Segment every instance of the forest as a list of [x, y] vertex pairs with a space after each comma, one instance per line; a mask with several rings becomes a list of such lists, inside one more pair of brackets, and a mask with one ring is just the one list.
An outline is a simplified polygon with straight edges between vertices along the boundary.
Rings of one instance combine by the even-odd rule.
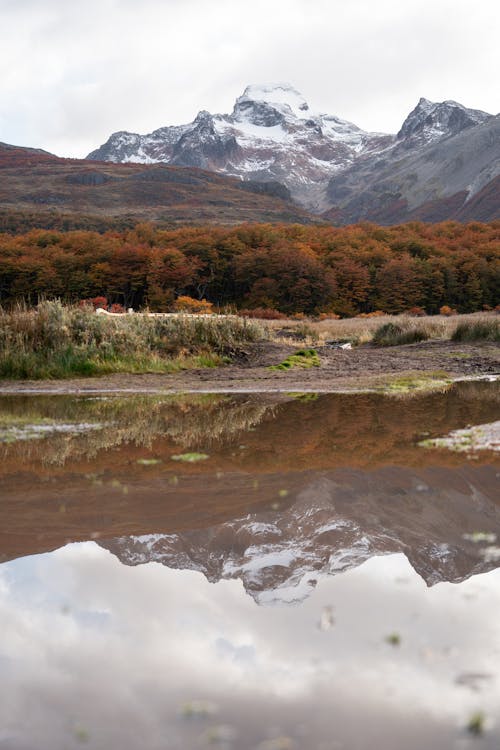
[[181, 295], [209, 302], [218, 310], [267, 308], [287, 314], [300, 313], [311, 315], [330, 313], [345, 317], [378, 311], [394, 314], [416, 309], [434, 315], [444, 306], [461, 313], [494, 308], [500, 303], [500, 220], [488, 224], [447, 222], [436, 224], [413, 222], [388, 228], [366, 223], [344, 227], [327, 225], [249, 224], [227, 227], [213, 225], [162, 229], [143, 222], [129, 229], [103, 231], [62, 231], [34, 229], [21, 234], [0, 233], [0, 305], [7, 309], [17, 302], [34, 304], [41, 299], [57, 298], [70, 304], [98, 297], [127, 308], [167, 311]]

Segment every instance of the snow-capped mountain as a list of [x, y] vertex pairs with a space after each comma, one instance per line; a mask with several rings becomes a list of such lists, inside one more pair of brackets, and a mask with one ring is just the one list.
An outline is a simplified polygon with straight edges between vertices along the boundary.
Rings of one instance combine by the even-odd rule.
[[352, 164], [359, 155], [383, 148], [393, 142], [394, 136], [366, 132], [355, 125], [338, 117], [313, 111], [300, 93], [287, 83], [266, 85], [250, 85], [236, 101], [231, 114], [212, 114], [202, 110], [191, 124], [179, 126], [163, 127], [146, 136], [121, 131], [113, 134], [103, 146], [89, 154], [88, 159], [118, 162], [167, 163], [180, 166], [192, 166], [258, 181], [278, 180], [289, 188], [294, 199], [309, 207], [323, 208], [321, 194], [332, 176]]
[[484, 123], [492, 116], [480, 110], [469, 109], [451, 99], [438, 104], [422, 97], [415, 108], [407, 117], [397, 135], [398, 140], [406, 140], [413, 145], [417, 144], [426, 145], [442, 138], [454, 135], [470, 127]]
[[[403, 552], [414, 568], [429, 585], [442, 581], [458, 582], [472, 575], [496, 567], [500, 560], [500, 548], [493, 546], [499, 526], [500, 512], [486, 483], [458, 482], [453, 470], [434, 470], [430, 473], [388, 468], [368, 475], [354, 471], [328, 474], [307, 483], [287, 509], [260, 511], [217, 526], [173, 534], [151, 534], [100, 541], [100, 545], [114, 553], [125, 565], [136, 565], [154, 561], [172, 568], [201, 571], [212, 583], [222, 579], [240, 579], [248, 593], [260, 604], [299, 602], [308, 596], [321, 576], [337, 574], [359, 565], [372, 556]], [[473, 535], [480, 528], [483, 535]]]
[[[422, 97], [396, 135], [366, 132], [352, 123], [335, 116], [312, 110], [302, 95], [289, 84], [249, 85], [236, 101], [231, 114], [212, 114], [202, 110], [191, 124], [163, 127], [145, 136], [123, 131], [113, 134], [103, 146], [89, 154], [88, 159], [116, 162], [165, 163], [178, 166], [196, 167], [237, 177], [249, 181], [282, 183], [289, 190], [292, 200], [317, 214], [333, 208], [332, 216], [342, 221], [356, 221], [367, 218], [386, 223], [419, 217], [420, 206], [424, 207], [422, 217], [434, 220], [458, 217], [467, 202], [500, 174], [500, 142], [494, 116], [482, 111], [468, 108], [452, 100], [436, 103]], [[489, 193], [487, 219], [500, 215], [500, 200], [496, 201], [497, 187]]]

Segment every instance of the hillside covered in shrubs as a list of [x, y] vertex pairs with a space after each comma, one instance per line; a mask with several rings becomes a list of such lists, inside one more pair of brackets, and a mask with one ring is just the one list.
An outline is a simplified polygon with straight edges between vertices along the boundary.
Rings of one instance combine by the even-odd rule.
[[173, 309], [177, 298], [186, 296], [212, 303], [215, 309], [237, 308], [275, 310], [288, 314], [297, 313], [350, 316], [382, 310], [392, 314], [411, 310], [435, 314], [443, 307], [463, 313], [495, 308], [500, 301], [500, 221], [487, 224], [446, 222], [432, 225], [413, 223], [392, 227], [363, 224], [348, 227], [250, 224], [233, 227], [186, 227], [167, 230], [140, 223], [132, 229], [108, 232], [35, 230], [20, 235], [0, 234], [0, 305], [6, 308], [19, 301], [34, 305], [41, 298], [57, 298], [70, 303], [101, 296], [111, 304], [162, 311]]

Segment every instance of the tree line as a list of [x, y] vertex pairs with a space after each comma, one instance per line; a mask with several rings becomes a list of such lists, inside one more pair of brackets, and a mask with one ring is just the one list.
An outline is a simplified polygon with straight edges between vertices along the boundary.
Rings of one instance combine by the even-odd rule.
[[5, 307], [19, 301], [34, 303], [41, 298], [59, 298], [68, 303], [99, 296], [133, 309], [169, 310], [180, 295], [207, 300], [219, 308], [270, 308], [286, 313], [316, 314], [328, 311], [345, 317], [379, 310], [394, 314], [418, 307], [433, 315], [445, 304], [463, 313], [496, 307], [500, 301], [500, 220], [488, 224], [447, 222], [436, 224], [413, 222], [387, 228], [365, 223], [344, 227], [325, 225], [247, 224], [231, 227], [209, 226], [162, 229], [142, 222], [132, 228], [105, 232], [37, 230], [15, 235], [0, 232], [0, 305]]

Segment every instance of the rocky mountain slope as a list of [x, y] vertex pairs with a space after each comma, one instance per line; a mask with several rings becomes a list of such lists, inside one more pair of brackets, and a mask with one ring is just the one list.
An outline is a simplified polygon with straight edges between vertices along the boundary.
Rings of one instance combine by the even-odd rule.
[[364, 219], [385, 223], [411, 219], [434, 221], [451, 218], [478, 218], [477, 209], [469, 211], [471, 202], [483, 190], [494, 191], [487, 214], [488, 219], [500, 217], [500, 194], [494, 180], [500, 173], [500, 116], [493, 117], [464, 108], [452, 102], [437, 105], [427, 114], [429, 103], [422, 99], [418, 106], [407, 118], [394, 144], [380, 153], [359, 160], [330, 182], [327, 193], [329, 202], [341, 210], [343, 221], [352, 222]]
[[[286, 186], [295, 202], [317, 213], [329, 211], [325, 217], [347, 222], [369, 219], [383, 223], [394, 223], [412, 218], [429, 220], [481, 218], [486, 221], [500, 216], [500, 194], [495, 179], [500, 173], [500, 119], [482, 111], [467, 108], [454, 101], [434, 103], [422, 98], [404, 122], [397, 135], [370, 133], [336, 116], [313, 111], [299, 92], [288, 84], [250, 85], [236, 101], [231, 114], [212, 114], [202, 110], [191, 124], [163, 127], [146, 136], [122, 131], [112, 135], [104, 145], [89, 154], [88, 159], [116, 162], [167, 163], [182, 166], [194, 166], [247, 180], [276, 181]], [[487, 197], [471, 205], [471, 200], [484, 190]]]

